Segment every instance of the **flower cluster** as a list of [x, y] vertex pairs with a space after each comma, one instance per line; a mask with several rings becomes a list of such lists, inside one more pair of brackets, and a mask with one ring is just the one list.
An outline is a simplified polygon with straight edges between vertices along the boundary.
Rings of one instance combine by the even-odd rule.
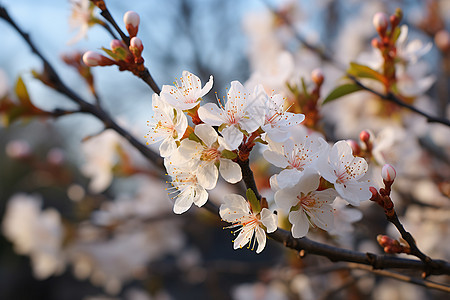
[[[174, 204], [173, 211], [178, 214], [184, 213], [194, 204], [200, 208], [208, 201], [208, 191], [215, 188], [219, 175], [226, 181], [233, 184], [242, 180], [240, 163], [247, 158], [257, 140], [266, 146], [263, 156], [270, 164], [283, 169], [277, 174], [273, 175], [270, 181], [272, 189], [276, 192], [274, 198], [276, 205], [289, 212], [289, 220], [292, 225], [292, 233], [294, 237], [302, 237], [306, 235], [310, 226], [317, 227], [327, 231], [333, 230], [333, 202], [337, 195], [356, 206], [371, 196], [368, 181], [362, 179], [368, 169], [368, 165], [364, 158], [353, 156], [351, 146], [346, 141], [340, 141], [330, 146], [319, 133], [307, 129], [301, 124], [306, 115], [289, 112], [283, 97], [279, 94], [268, 95], [261, 84], [250, 91], [237, 81], [233, 81], [227, 93], [226, 102], [218, 101], [218, 105], [211, 103], [201, 105], [202, 99], [212, 88], [213, 81], [212, 77], [203, 88], [200, 78], [185, 70], [180, 80], [172, 86], [164, 85], [160, 94], [153, 94], [153, 119], [148, 124], [150, 129], [146, 137], [149, 144], [161, 141], [159, 149], [161, 155], [165, 160], [165, 165], [173, 187], [169, 191], [173, 196]], [[219, 212], [223, 220], [239, 227], [239, 234], [234, 242], [235, 249], [244, 246], [253, 240], [258, 243], [257, 254], [263, 250], [265, 243], [264, 229], [272, 233], [276, 228], [276, 216], [266, 207], [260, 208], [258, 199], [246, 199], [237, 195], [226, 195]], [[189, 127], [186, 115], [191, 116], [193, 125]]]

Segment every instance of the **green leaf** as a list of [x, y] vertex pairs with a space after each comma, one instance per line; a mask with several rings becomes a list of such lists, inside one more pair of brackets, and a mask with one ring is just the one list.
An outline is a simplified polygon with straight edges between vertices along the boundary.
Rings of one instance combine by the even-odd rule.
[[352, 93], [363, 89], [359, 86], [353, 83], [348, 83], [350, 84], [345, 84], [337, 87], [325, 98], [322, 104], [322, 105], [332, 101], [341, 97]]
[[309, 98], [310, 96], [308, 92], [306, 84], [303, 77], [302, 76], [301, 81], [303, 92], [306, 98]]
[[115, 53], [113, 51], [103, 47], [101, 49], [110, 56], [113, 60], [118, 61], [122, 60], [121, 59], [121, 57]]
[[351, 62], [350, 67], [347, 71], [348, 74], [359, 78], [368, 78], [373, 79], [379, 81], [383, 83], [385, 80], [384, 76], [380, 73], [367, 66]]
[[394, 30], [392, 37], [392, 42], [395, 43], [398, 39], [398, 38], [400, 35], [401, 31], [401, 27], [399, 27], [397, 26]]
[[247, 199], [250, 203], [252, 210], [252, 212], [256, 214], [260, 212], [261, 211], [261, 207], [260, 203], [252, 189], [248, 188], [250, 189], [247, 189], [246, 194]]
[[224, 158], [233, 160], [234, 159], [238, 156], [237, 155], [235, 152], [228, 150], [225, 149], [221, 151], [221, 156]]
[[32, 104], [26, 87], [21, 77], [19, 76], [17, 80], [15, 88], [15, 92], [21, 104], [26, 107], [33, 107], [33, 104]]

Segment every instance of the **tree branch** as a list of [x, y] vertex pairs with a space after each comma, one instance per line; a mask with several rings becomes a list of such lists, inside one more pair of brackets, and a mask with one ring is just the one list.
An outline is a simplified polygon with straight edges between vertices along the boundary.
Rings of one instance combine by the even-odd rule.
[[79, 96], [67, 86], [63, 82], [58, 75], [55, 70], [47, 60], [36, 47], [27, 34], [12, 20], [7, 11], [6, 8], [0, 5], [0, 17], [10, 24], [22, 37], [31, 49], [33, 53], [37, 55], [40, 58], [44, 65], [44, 71], [55, 90], [66, 96], [74, 102], [78, 104], [80, 108], [80, 112], [86, 112], [96, 117], [101, 120], [106, 128], [112, 129], [125, 138], [132, 145], [147, 158], [160, 168], [164, 168], [163, 159], [144, 144], [139, 141], [127, 131], [120, 126], [101, 108], [86, 101]]
[[335, 60], [332, 56], [317, 46], [310, 43], [296, 30], [289, 19], [285, 15], [281, 14], [274, 8], [265, 1], [264, 1], [267, 6], [271, 12], [275, 14], [283, 20], [288, 27], [293, 33], [296, 39], [308, 49], [316, 53], [322, 60], [326, 61], [337, 68], [346, 73], [346, 76], [352, 80], [356, 84], [363, 89], [372, 93], [382, 99], [388, 101], [392, 102], [400, 106], [416, 113], [426, 118], [427, 122], [434, 123], [439, 123], [450, 127], [450, 120], [445, 118], [436, 117], [428, 114], [413, 106], [405, 102], [395, 95], [393, 93], [383, 94], [372, 89], [366, 86], [359, 81], [353, 76], [346, 71], [346, 67], [341, 64]]

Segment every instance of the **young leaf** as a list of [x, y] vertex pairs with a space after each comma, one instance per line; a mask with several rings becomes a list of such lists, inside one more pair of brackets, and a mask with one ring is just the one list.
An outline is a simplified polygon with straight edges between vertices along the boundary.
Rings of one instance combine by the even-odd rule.
[[379, 81], [383, 83], [385, 80], [384, 76], [378, 72], [367, 66], [358, 64], [351, 61], [350, 66], [350, 67], [347, 71], [348, 74], [356, 77], [363, 78], [368, 78], [373, 79]]
[[249, 202], [252, 209], [252, 212], [255, 213], [255, 214], [260, 212], [261, 211], [261, 207], [260, 203], [252, 189], [248, 188], [250, 189], [247, 189], [246, 194], [247, 199]]
[[348, 83], [350, 84], [345, 84], [337, 87], [325, 98], [322, 104], [325, 104], [343, 96], [347, 95], [360, 90], [362, 89], [361, 87], [353, 83]]

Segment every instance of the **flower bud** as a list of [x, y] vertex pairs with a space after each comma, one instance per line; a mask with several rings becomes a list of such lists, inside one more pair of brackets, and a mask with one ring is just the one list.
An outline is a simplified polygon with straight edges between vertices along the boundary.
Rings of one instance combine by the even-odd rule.
[[436, 45], [442, 52], [449, 52], [450, 50], [450, 33], [444, 29], [437, 32], [434, 38]]
[[115, 39], [113, 39], [110, 43], [110, 47], [113, 52], [117, 52], [117, 49], [121, 48], [125, 49], [126, 47], [126, 46], [122, 41]]
[[124, 14], [123, 20], [127, 30], [130, 36], [130, 38], [135, 37], [137, 34], [140, 22], [140, 18], [139, 16], [136, 12], [132, 11], [129, 11]]
[[31, 155], [31, 148], [28, 142], [24, 140], [13, 140], [9, 142], [8, 142], [5, 148], [6, 155], [10, 157], [10, 158], [17, 159], [25, 158]]
[[361, 141], [364, 143], [368, 143], [370, 140], [371, 135], [370, 135], [369, 131], [365, 130], [364, 130], [360, 132], [360, 136], [359, 136]]
[[375, 28], [380, 34], [382, 37], [384, 34], [388, 26], [388, 17], [385, 13], [379, 12], [375, 14], [373, 18], [373, 24]]
[[322, 70], [319, 68], [312, 70], [311, 76], [312, 80], [315, 84], [320, 86], [323, 82], [324, 80], [324, 76]]
[[86, 51], [83, 56], [83, 60], [84, 64], [90, 67], [98, 66], [102, 66], [113, 65], [114, 61], [96, 52], [92, 51]]
[[87, 51], [83, 56], [83, 61], [86, 65], [91, 67], [96, 66], [98, 66], [100, 62], [102, 59], [102, 55], [96, 52], [92, 51]]
[[382, 168], [381, 173], [381, 175], [384, 181], [389, 182], [395, 181], [394, 180], [396, 176], [396, 172], [393, 166], [389, 164], [385, 164]]
[[141, 57], [141, 54], [143, 50], [143, 46], [142, 42], [139, 38], [135, 37], [133, 37], [130, 41], [130, 45], [129, 49], [135, 58], [138, 59]]

